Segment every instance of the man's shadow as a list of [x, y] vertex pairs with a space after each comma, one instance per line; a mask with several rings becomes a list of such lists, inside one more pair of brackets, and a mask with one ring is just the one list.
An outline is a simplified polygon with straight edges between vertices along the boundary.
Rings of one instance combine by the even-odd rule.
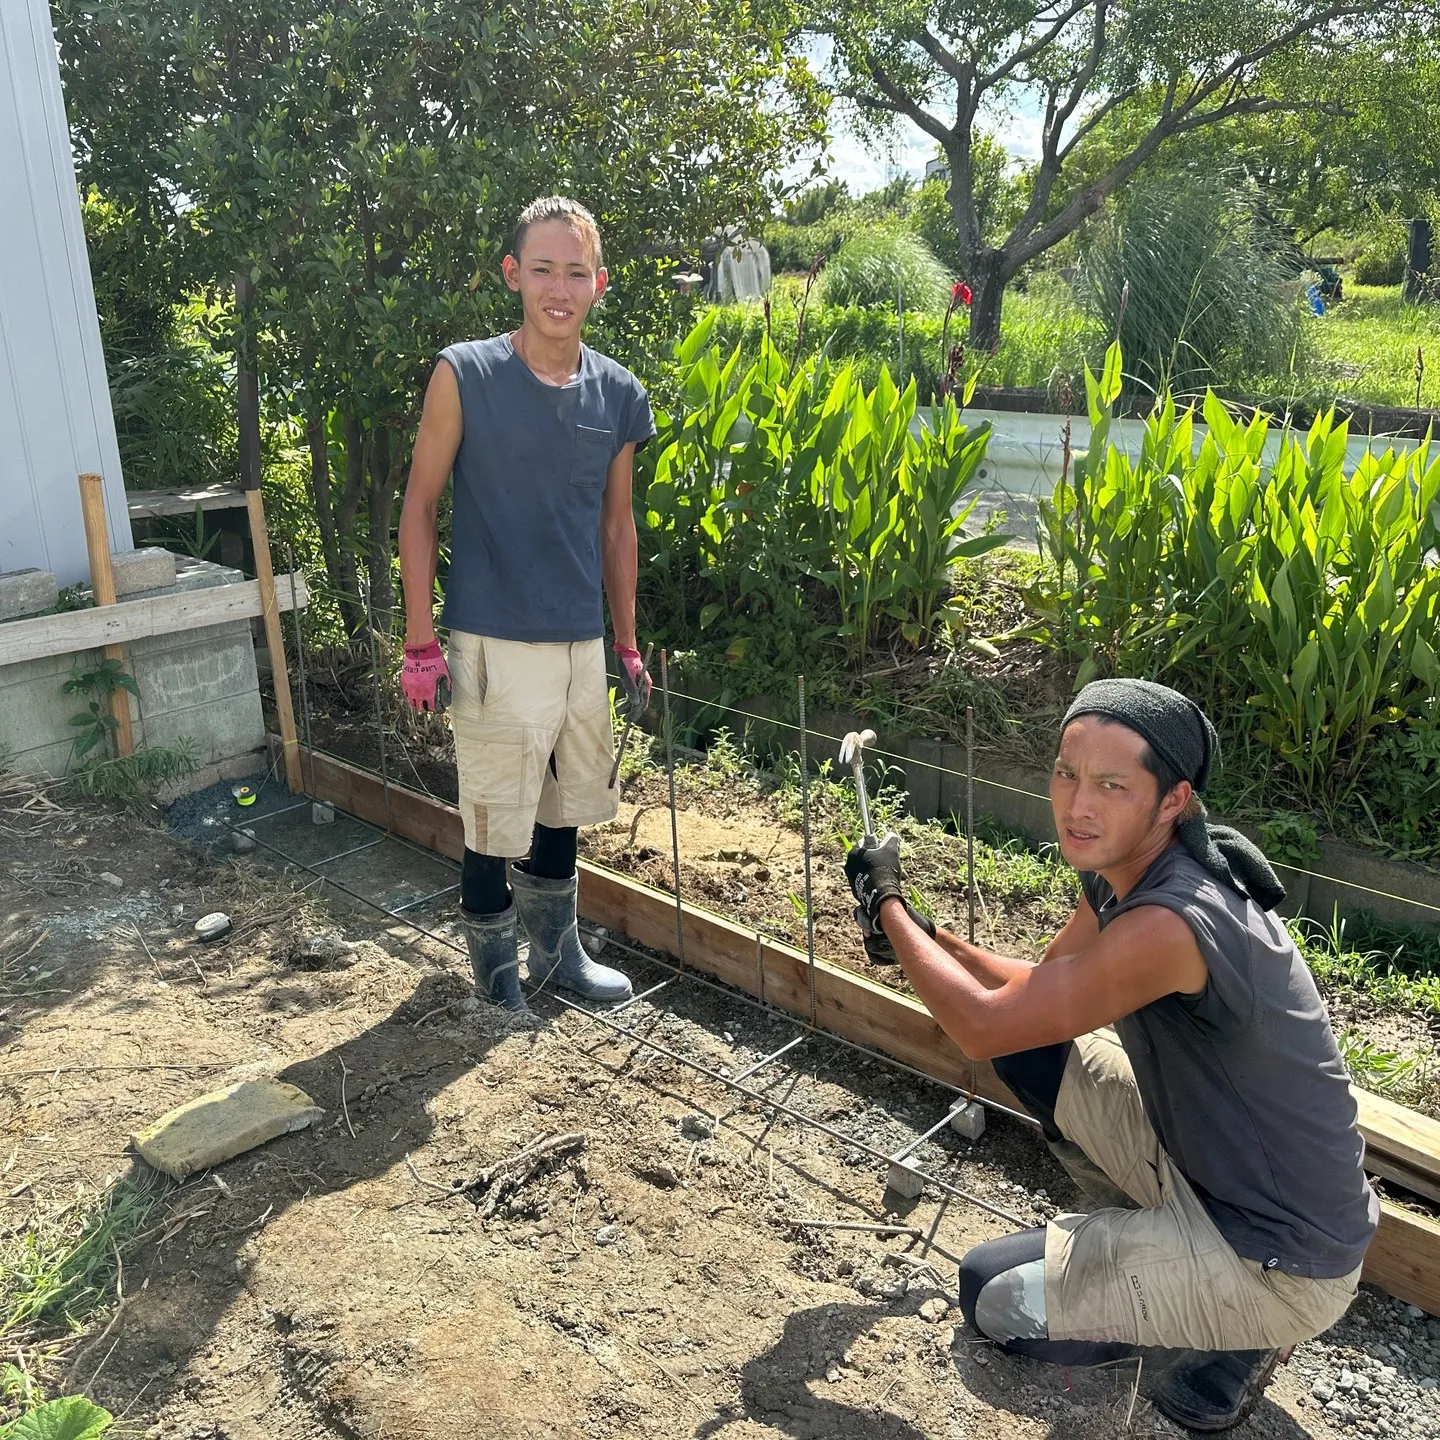
[[[897, 1414], [833, 1400], [812, 1390], [811, 1384], [824, 1378], [827, 1355], [846, 1349], [880, 1320], [902, 1312], [874, 1303], [816, 1307], [791, 1313], [777, 1342], [742, 1366], [740, 1414], [730, 1413], [697, 1429], [696, 1440], [711, 1440], [740, 1418], [772, 1426], [800, 1440], [928, 1440], [924, 1432]], [[1045, 1440], [1097, 1440], [1122, 1434], [1128, 1399], [1136, 1383], [1134, 1365], [1079, 1372], [1007, 1355], [962, 1326], [952, 1359], [953, 1375], [970, 1394], [993, 1410], [1027, 1416], [1050, 1426]], [[1232, 1432], [1238, 1437], [1263, 1434], [1267, 1440], [1310, 1440], [1311, 1432], [1267, 1398], [1249, 1420]], [[1174, 1354], [1157, 1350], [1140, 1371], [1140, 1395], [1149, 1394]], [[934, 1384], [947, 1386], [953, 1382], [949, 1373], [940, 1371]]]
[[[252, 1242], [299, 1200], [337, 1192], [388, 1173], [409, 1152], [421, 1150], [436, 1128], [427, 1103], [464, 1074], [482, 1065], [495, 1045], [528, 1026], [507, 1013], [482, 1005], [453, 1024], [417, 1029], [417, 1020], [473, 994], [473, 987], [455, 971], [428, 973], [389, 1015], [350, 1040], [280, 1071], [277, 1078], [305, 1090], [326, 1112], [311, 1128], [276, 1140], [214, 1172], [227, 1185], [223, 1194], [203, 1174], [170, 1196], [165, 1212], [171, 1219], [213, 1200], [209, 1215], [196, 1218], [165, 1245], [149, 1242], [126, 1260], [126, 1299], [96, 1397], [127, 1405], [145, 1380], [147, 1405], [158, 1407], [185, 1379], [185, 1364], [213, 1335], [223, 1315], [241, 1295]], [[77, 1364], [68, 1378], [73, 1386], [85, 1383], [100, 1355]], [[352, 1139], [340, 1103], [341, 1080], [356, 1137]], [[136, 1178], [153, 1172], [136, 1160]]]

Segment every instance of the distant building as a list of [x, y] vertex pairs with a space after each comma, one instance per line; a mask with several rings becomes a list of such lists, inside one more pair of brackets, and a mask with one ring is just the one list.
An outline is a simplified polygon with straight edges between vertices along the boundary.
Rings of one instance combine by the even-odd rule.
[[932, 180], [942, 180], [947, 182], [951, 179], [950, 167], [947, 159], [943, 157], [936, 157], [926, 162], [924, 174], [924, 179], [927, 183]]

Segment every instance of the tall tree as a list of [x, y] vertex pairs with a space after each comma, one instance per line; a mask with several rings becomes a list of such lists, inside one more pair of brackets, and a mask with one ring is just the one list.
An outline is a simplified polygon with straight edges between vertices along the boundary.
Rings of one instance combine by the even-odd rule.
[[437, 349], [457, 338], [495, 332], [513, 319], [513, 304], [497, 277], [515, 213], [534, 196], [564, 189], [593, 208], [604, 232], [615, 288], [602, 322], [626, 337], [650, 330], [668, 302], [664, 257], [693, 249], [716, 225], [764, 213], [772, 199], [765, 177], [821, 133], [821, 101], [807, 70], [785, 52], [789, 13], [777, 3], [598, 0], [578, 10], [533, 0], [486, 7], [455, 0], [54, 0], [62, 63], [83, 177], [121, 199], [167, 213], [194, 272], [221, 291], [243, 270], [254, 281], [255, 305], [234, 324], [249, 337], [270, 400], [301, 427], [310, 453], [311, 492], [329, 578], [353, 631], [364, 623], [360, 577], [366, 571], [377, 615], [392, 605], [392, 521], [425, 379]]
[[[880, 8], [848, 0], [811, 25], [832, 37], [836, 90], [880, 122], [906, 116], [939, 144], [951, 166], [950, 202], [973, 297], [971, 342], [987, 349], [998, 342], [1004, 290], [1020, 268], [1053, 247], [1103, 206], [1108, 196], [1177, 137], [1242, 116], [1256, 116], [1314, 102], [1313, 96], [1292, 97], [1276, 89], [1288, 59], [1307, 43], [1351, 44], [1381, 36], [1397, 18], [1427, 10], [1427, 0], [897, 0]], [[1033, 168], [1030, 201], [1006, 235], [992, 243], [983, 235], [977, 203], [976, 142], [982, 120], [1032, 106], [1040, 118], [1040, 152]], [[1132, 110], [1145, 118], [1103, 171], [1074, 180], [1074, 162], [1086, 139], [1102, 124], [1121, 134]]]

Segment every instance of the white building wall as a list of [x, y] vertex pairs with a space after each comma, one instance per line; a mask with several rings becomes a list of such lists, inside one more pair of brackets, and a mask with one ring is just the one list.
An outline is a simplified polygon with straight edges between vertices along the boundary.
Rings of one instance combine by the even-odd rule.
[[104, 476], [111, 550], [133, 549], [51, 22], [46, 0], [0, 0], [0, 571], [35, 567], [52, 571], [63, 586], [89, 579], [77, 476], [86, 471]]

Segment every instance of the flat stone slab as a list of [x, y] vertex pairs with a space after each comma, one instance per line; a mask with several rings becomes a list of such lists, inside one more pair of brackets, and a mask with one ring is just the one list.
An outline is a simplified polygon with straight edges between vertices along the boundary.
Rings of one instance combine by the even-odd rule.
[[38, 614], [55, 608], [58, 603], [58, 587], [56, 577], [50, 572], [33, 567], [10, 572], [0, 572], [0, 622]]
[[133, 1147], [147, 1163], [178, 1181], [281, 1136], [307, 1127], [323, 1113], [307, 1094], [293, 1085], [270, 1079], [241, 1082], [192, 1099], [130, 1136]]
[[152, 546], [112, 554], [111, 561], [117, 600], [139, 592], [155, 590], [174, 585], [176, 580], [176, 557], [170, 550]]

